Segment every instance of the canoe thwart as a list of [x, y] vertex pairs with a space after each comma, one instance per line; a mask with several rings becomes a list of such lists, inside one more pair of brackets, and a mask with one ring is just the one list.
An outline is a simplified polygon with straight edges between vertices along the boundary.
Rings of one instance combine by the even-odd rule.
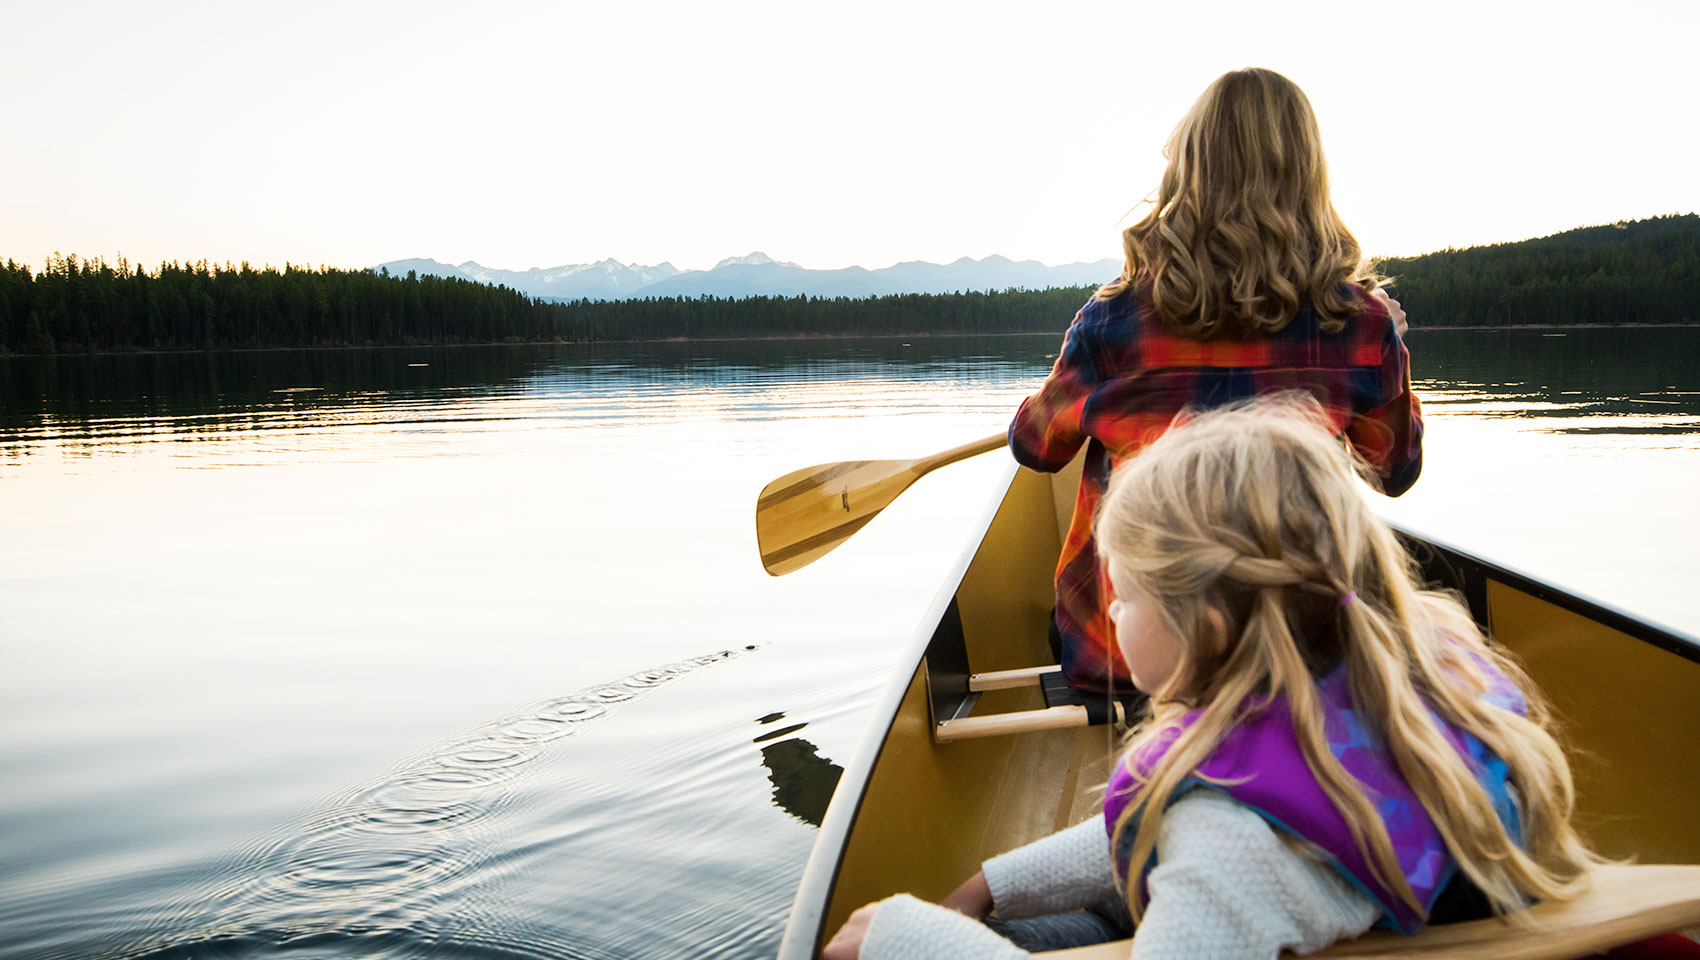
[[963, 708], [970, 708], [981, 692], [1039, 686], [1043, 691], [1046, 708], [975, 716], [963, 709], [953, 713], [935, 712], [934, 741], [940, 743], [1111, 723], [1125, 727], [1129, 716], [1137, 710], [1141, 701], [1137, 698], [1113, 700], [1106, 696], [1081, 693], [1070, 686], [1059, 664], [1044, 665], [967, 674], [966, 683], [968, 698], [963, 701]]
[[1041, 684], [1044, 676], [1048, 674], [1060, 673], [1061, 665], [1053, 665], [1030, 667], [971, 674], [968, 679], [968, 689], [973, 692], [983, 692], [1032, 686]]
[[[971, 716], [938, 722], [935, 726], [934, 739], [939, 743], [1090, 726], [1091, 718], [1086, 706], [1068, 705], [1035, 710], [1019, 711], [981, 716]], [[1118, 724], [1126, 723], [1122, 705], [1117, 702], [1114, 706], [1114, 722]]]
[[[1377, 930], [1309, 955], [1310, 960], [1572, 960], [1663, 934], [1700, 926], [1700, 865], [1609, 865], [1595, 869], [1593, 888], [1574, 901], [1538, 903], [1528, 911], [1535, 928], [1524, 927], [1498, 918], [1428, 927], [1412, 936]], [[1052, 960], [1125, 960], [1131, 949], [1131, 940], [1037, 954]]]

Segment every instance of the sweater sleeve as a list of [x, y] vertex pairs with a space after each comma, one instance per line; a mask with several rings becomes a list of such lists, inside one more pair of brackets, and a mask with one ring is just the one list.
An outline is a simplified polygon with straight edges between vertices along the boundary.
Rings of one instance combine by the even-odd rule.
[[984, 862], [983, 871], [992, 894], [995, 912], [1004, 919], [1018, 919], [1079, 910], [1118, 895], [1102, 817], [1096, 817]]
[[[1216, 791], [1203, 789], [1191, 792], [1166, 810], [1159, 838], [1159, 864], [1146, 879], [1151, 898], [1133, 941], [1131, 960], [1274, 960], [1284, 948], [1303, 955], [1369, 930], [1379, 914], [1375, 904], [1330, 867], [1303, 856], [1286, 845], [1259, 815]], [[861, 960], [1019, 960], [1032, 956], [982, 924], [951, 910], [901, 895], [884, 900], [874, 915], [862, 945]], [[1095, 830], [1108, 858], [1101, 821], [1093, 820], [1014, 852], [1025, 858], [1032, 849], [1053, 845], [1061, 848], [1084, 838], [1083, 826]], [[988, 860], [988, 881], [1004, 868]]]
[[1213, 960], [1217, 958], [1276, 958], [1284, 949], [1305, 955], [1370, 929], [1380, 912], [1373, 902], [1328, 865], [1308, 859], [1287, 846], [1261, 816], [1217, 791], [1203, 789], [1194, 791], [1167, 809], [1159, 834], [1158, 864], [1146, 878], [1150, 899], [1134, 940], [1132, 960]]
[[919, 900], [905, 893], [882, 901], [864, 937], [859, 956], [863, 960], [1025, 960], [1032, 956], [983, 924], [953, 910]]

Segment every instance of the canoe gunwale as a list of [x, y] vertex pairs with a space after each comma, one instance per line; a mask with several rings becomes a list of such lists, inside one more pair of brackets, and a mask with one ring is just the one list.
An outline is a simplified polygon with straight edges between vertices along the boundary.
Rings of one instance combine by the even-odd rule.
[[982, 517], [975, 523], [913, 635], [893, 664], [893, 673], [869, 712], [871, 722], [851, 758], [846, 762], [806, 863], [777, 954], [778, 960], [808, 960], [813, 957], [827, 932], [820, 928], [835, 884], [847, 841], [889, 732], [916, 671], [920, 667], [938, 627], [949, 611], [969, 567], [1009, 493], [1020, 467], [1013, 459], [1008, 462], [996, 496], [990, 498]]
[[1560, 587], [1405, 525], [1391, 524], [1396, 532], [1419, 549], [1433, 550], [1464, 582], [1459, 585], [1465, 593], [1473, 614], [1481, 621], [1486, 613], [1485, 598], [1474, 595], [1472, 589], [1485, 586], [1481, 579], [1490, 579], [1693, 662], [1700, 663], [1700, 638], [1624, 610], [1569, 589]]

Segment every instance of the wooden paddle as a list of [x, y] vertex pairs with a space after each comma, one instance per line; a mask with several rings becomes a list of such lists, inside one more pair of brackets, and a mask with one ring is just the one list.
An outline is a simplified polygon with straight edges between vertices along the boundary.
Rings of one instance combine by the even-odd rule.
[[826, 555], [864, 526], [922, 476], [942, 466], [1006, 446], [1007, 436], [1000, 434], [918, 459], [855, 461], [821, 464], [789, 473], [767, 484], [757, 500], [756, 519], [758, 545], [765, 570], [775, 577], [795, 571]]

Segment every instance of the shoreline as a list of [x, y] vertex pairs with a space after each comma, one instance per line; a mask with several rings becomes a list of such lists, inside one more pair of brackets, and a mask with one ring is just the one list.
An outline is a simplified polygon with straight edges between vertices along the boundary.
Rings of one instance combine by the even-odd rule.
[[[794, 334], [720, 337], [680, 337], [579, 341], [557, 340], [510, 342], [242, 347], [189, 350], [116, 350], [43, 354], [39, 353], [0, 353], [0, 361], [17, 358], [143, 356], [359, 350], [385, 350], [604, 345], [611, 344], [786, 342], [850, 340], [895, 340], [899, 339], [1061, 337], [1065, 330], [1015, 331], [989, 333], [933, 332], [859, 334], [852, 333]], [[1673, 323], [1654, 323], [1516, 324], [1426, 327], [1414, 326], [1406, 333], [1436, 332], [1557, 331], [1619, 329], [1700, 329], [1700, 321]]]
[[1410, 331], [1469, 331], [1474, 332], [1512, 330], [1556, 330], [1589, 329], [1652, 328], [1691, 328], [1700, 327], [1700, 320], [1668, 323], [1647, 323], [1643, 322], [1621, 323], [1522, 324], [1451, 326], [1413, 326]]

